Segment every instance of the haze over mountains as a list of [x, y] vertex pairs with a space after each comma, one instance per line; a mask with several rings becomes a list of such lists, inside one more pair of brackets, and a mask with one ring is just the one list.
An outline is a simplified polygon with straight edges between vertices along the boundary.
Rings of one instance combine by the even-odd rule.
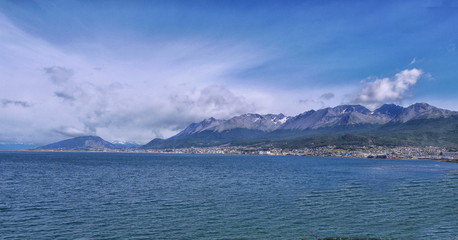
[[[167, 139], [154, 139], [140, 148], [147, 149], [155, 149], [193, 147], [205, 147], [227, 145], [239, 145], [293, 147], [298, 147], [343, 144], [365, 145], [369, 144], [384, 145], [427, 145], [458, 146], [458, 112], [437, 108], [425, 103], [417, 103], [405, 108], [394, 104], [386, 104], [372, 111], [360, 105], [343, 105], [316, 110], [310, 110], [296, 116], [290, 117], [280, 114], [268, 114], [264, 115], [248, 113], [225, 120], [220, 120], [213, 118], [206, 119], [198, 123], [193, 123], [176, 135]], [[75, 138], [44, 146], [39, 149], [118, 149], [123, 146], [115, 145], [95, 136], [88, 136]]]

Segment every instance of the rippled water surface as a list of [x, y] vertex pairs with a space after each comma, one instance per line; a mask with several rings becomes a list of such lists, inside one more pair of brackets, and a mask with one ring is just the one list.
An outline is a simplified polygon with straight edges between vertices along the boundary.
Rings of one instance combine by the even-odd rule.
[[135, 154], [107, 153], [56, 153], [0, 152], [0, 239], [290, 239], [336, 237], [375, 237], [385, 239], [458, 239], [458, 164], [429, 161], [421, 161], [264, 156]]

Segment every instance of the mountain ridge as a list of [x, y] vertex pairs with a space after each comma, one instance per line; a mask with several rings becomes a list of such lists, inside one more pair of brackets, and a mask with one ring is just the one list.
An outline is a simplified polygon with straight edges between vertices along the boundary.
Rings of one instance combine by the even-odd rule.
[[226, 120], [219, 120], [212, 117], [204, 120], [198, 123], [193, 123], [172, 138], [180, 137], [206, 131], [215, 131], [220, 132], [231, 129], [242, 128], [265, 131], [267, 132], [282, 129], [300, 130], [311, 129], [316, 129], [326, 127], [333, 127], [343, 125], [370, 124], [385, 124], [389, 122], [406, 122], [415, 119], [426, 119], [446, 117], [454, 115], [458, 115], [458, 112], [438, 108], [425, 103], [415, 103], [405, 108], [394, 104], [385, 104], [378, 108], [372, 111], [361, 105], [341, 105], [334, 107], [329, 107], [317, 110], [310, 110], [292, 117], [289, 117], [282, 114], [267, 114], [263, 115], [250, 113], [236, 116]]
[[171, 138], [179, 138], [180, 136], [184, 136], [193, 134], [208, 130], [212, 131], [221, 132], [232, 129], [239, 128], [253, 129], [257, 130], [268, 131], [272, 131], [278, 129], [283, 123], [290, 118], [282, 114], [267, 114], [263, 115], [259, 114], [248, 113], [236, 116], [226, 120], [218, 120], [212, 117], [204, 120], [198, 123], [192, 123], [182, 131], [176, 135]]
[[[417, 131], [422, 134], [428, 129], [427, 124], [435, 124], [440, 119], [447, 119], [453, 122], [446, 124], [452, 133], [455, 128], [453, 124], [458, 118], [458, 112], [435, 107], [425, 103], [417, 103], [406, 107], [399, 106], [394, 104], [385, 104], [372, 111], [360, 105], [342, 105], [315, 110], [310, 110], [292, 117], [281, 114], [268, 114], [264, 115], [256, 114], [245, 114], [225, 120], [210, 118], [197, 123], [193, 123], [176, 135], [167, 139], [155, 139], [146, 144], [142, 148], [192, 147], [196, 146], [203, 147], [222, 145], [227, 144], [232, 145], [258, 143], [268, 143], [282, 141], [288, 142], [294, 139], [302, 139], [311, 137], [328, 136], [339, 134], [362, 134], [362, 136], [383, 136], [376, 138], [382, 142], [401, 143], [402, 137], [391, 129], [409, 129], [405, 134], [411, 137], [408, 143], [416, 143], [411, 139], [416, 139], [415, 134], [410, 133]], [[277, 124], [270, 125], [266, 124], [255, 124], [261, 117]], [[421, 125], [423, 129], [415, 129], [411, 122], [416, 120], [421, 121], [426, 120]], [[440, 137], [432, 133], [428, 135], [435, 136], [431, 143], [441, 143]], [[449, 136], [450, 144], [455, 145], [454, 136]], [[383, 131], [390, 132], [390, 136], [384, 135]]]

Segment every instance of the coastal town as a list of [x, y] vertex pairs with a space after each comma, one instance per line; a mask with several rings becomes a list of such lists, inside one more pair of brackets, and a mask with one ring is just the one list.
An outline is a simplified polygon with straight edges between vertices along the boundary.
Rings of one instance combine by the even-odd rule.
[[134, 150], [135, 152], [164, 153], [176, 153], [199, 154], [240, 154], [257, 155], [310, 156], [333, 157], [364, 158], [389, 159], [402, 159], [437, 160], [454, 162], [458, 162], [458, 152], [445, 148], [433, 146], [422, 147], [396, 146], [398, 147], [375, 146], [371, 146], [353, 147], [344, 149], [334, 146], [329, 146], [310, 148], [293, 149], [245, 147], [237, 146], [221, 146], [219, 147], [197, 147], [187, 148], [165, 149]]

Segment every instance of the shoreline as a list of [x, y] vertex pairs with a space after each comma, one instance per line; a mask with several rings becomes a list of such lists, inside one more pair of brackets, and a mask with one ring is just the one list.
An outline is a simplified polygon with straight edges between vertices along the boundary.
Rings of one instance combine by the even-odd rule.
[[354, 156], [320, 155], [311, 155], [289, 154], [267, 154], [245, 153], [208, 153], [186, 152], [157, 151], [131, 151], [121, 150], [123, 151], [115, 150], [44, 150], [28, 149], [23, 150], [0, 150], [0, 152], [44, 152], [51, 153], [49, 152], [76, 153], [126, 153], [159, 154], [190, 154], [213, 155], [243, 155], [266, 156], [286, 156], [309, 157], [331, 157], [348, 158], [357, 159], [380, 160], [419, 160], [436, 161], [443, 162], [458, 163], [458, 159], [435, 158], [421, 157], [402, 158], [400, 157], [370, 157]]

